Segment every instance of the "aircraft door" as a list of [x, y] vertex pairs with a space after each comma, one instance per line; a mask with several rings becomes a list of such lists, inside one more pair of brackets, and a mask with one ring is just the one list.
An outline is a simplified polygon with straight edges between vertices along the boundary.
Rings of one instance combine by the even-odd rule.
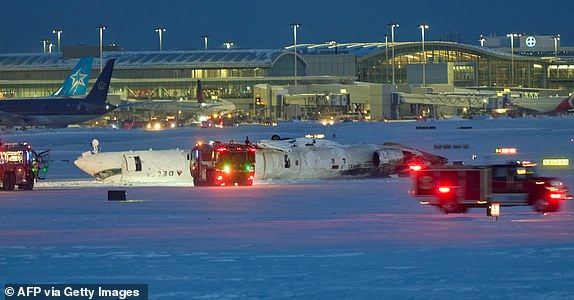
[[137, 172], [142, 171], [142, 162], [140, 156], [134, 155], [124, 155], [124, 168], [127, 173], [133, 172]]

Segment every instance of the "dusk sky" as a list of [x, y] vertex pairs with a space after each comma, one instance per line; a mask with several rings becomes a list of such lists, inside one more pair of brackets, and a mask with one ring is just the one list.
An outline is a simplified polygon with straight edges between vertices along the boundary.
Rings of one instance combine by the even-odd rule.
[[510, 32], [533, 34], [561, 34], [561, 45], [566, 46], [574, 45], [574, 27], [572, 21], [574, 10], [574, 2], [569, 0], [549, 1], [532, 0], [430, 1], [371, 1], [293, 0], [289, 1], [263, 0], [145, 1], [138, 0], [98, 1], [47, 0], [43, 1], [4, 1], [1, 8], [2, 18], [0, 29], [0, 53], [42, 52], [41, 40], [45, 37], [56, 44], [57, 38], [51, 31], [56, 28], [63, 28], [62, 45], [98, 45], [99, 41], [97, 26], [104, 23], [108, 28], [104, 33], [104, 44], [115, 43], [127, 50], [157, 50], [159, 42], [155, 28], [161, 26], [167, 29], [163, 36], [163, 49], [203, 49], [202, 35], [209, 34], [209, 49], [222, 48], [225, 41], [233, 41], [237, 48], [279, 48], [293, 43], [293, 32], [289, 25], [295, 21], [301, 24], [298, 33], [298, 43], [322, 43], [332, 39], [342, 43], [384, 41], [384, 33], [391, 35], [387, 25], [392, 19], [401, 25], [395, 32], [396, 41], [419, 41], [422, 35], [417, 27], [420, 23], [427, 23], [430, 27], [425, 34], [425, 40], [439, 40], [456, 33], [468, 44], [478, 44], [479, 35], [504, 35]]

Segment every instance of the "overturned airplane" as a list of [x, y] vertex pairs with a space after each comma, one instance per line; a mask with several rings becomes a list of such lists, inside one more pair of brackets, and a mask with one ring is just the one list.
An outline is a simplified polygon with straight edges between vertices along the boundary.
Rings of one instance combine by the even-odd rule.
[[262, 140], [257, 143], [255, 174], [256, 180], [281, 179], [291, 180], [302, 179], [321, 179], [338, 178], [347, 176], [366, 177], [387, 177], [391, 175], [401, 175], [408, 174], [410, 166], [444, 165], [448, 162], [446, 158], [421, 151], [400, 144], [386, 143], [382, 145], [368, 144], [346, 145], [323, 139], [309, 138], [283, 139], [275, 136], [270, 140]]
[[[347, 177], [387, 177], [393, 175], [407, 175], [411, 166], [443, 165], [449, 161], [445, 158], [395, 143], [386, 143], [382, 145], [368, 144], [347, 145], [317, 138], [309, 138], [283, 139], [275, 135], [272, 139], [257, 141], [255, 155], [255, 180], [274, 180], [329, 179]], [[191, 184], [193, 180], [191, 173], [194, 157], [192, 151], [176, 150], [157, 150], [110, 152], [101, 153], [95, 149], [84, 153], [74, 163], [83, 171], [101, 181], [123, 183], [182, 183]]]

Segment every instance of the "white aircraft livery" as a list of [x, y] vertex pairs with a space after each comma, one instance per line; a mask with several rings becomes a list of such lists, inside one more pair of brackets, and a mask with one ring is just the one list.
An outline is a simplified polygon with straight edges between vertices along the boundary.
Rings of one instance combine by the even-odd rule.
[[[255, 155], [255, 180], [279, 180], [324, 179], [347, 177], [385, 177], [395, 174], [407, 174], [410, 165], [441, 165], [449, 162], [446, 158], [421, 151], [400, 144], [386, 143], [382, 145], [371, 144], [345, 145], [323, 139], [311, 138], [282, 139], [276, 136], [269, 140], [262, 140], [257, 143]], [[101, 181], [120, 183], [193, 183], [190, 169], [193, 158], [191, 151], [177, 150], [155, 150], [112, 152], [99, 152], [97, 143], [92, 142], [94, 149], [84, 153], [74, 162], [80, 169]]]
[[276, 136], [270, 140], [261, 140], [257, 144], [255, 171], [255, 180], [279, 179], [283, 180], [340, 178], [345, 176], [368, 177], [385, 177], [396, 174], [403, 174], [409, 171], [409, 166], [415, 164], [423, 165], [446, 164], [448, 160], [442, 157], [423, 152], [400, 144], [386, 143], [382, 145], [370, 144], [346, 145], [323, 139], [309, 138], [283, 139]]
[[74, 161], [75, 165], [85, 172], [99, 180], [107, 182], [121, 183], [193, 183], [190, 170], [191, 153], [189, 151], [177, 150], [150, 150], [136, 151], [114, 152], [99, 152], [96, 145], [93, 150], [85, 152], [79, 158]]

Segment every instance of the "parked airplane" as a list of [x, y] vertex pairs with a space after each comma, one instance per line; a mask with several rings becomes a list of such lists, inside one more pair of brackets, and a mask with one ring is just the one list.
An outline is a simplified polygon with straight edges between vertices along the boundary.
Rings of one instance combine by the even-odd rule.
[[82, 57], [76, 65], [72, 71], [69, 77], [65, 80], [60, 88], [49, 96], [53, 97], [70, 97], [74, 96], [85, 95], [87, 91], [88, 84], [93, 63], [93, 57]]
[[556, 97], [527, 98], [514, 98], [508, 99], [508, 103], [507, 107], [510, 109], [515, 108], [522, 111], [531, 112], [537, 114], [552, 114], [571, 111], [574, 110], [574, 92], [568, 98]]
[[220, 99], [206, 101], [204, 95], [201, 80], [197, 81], [198, 86], [196, 96], [198, 102], [179, 100], [169, 100], [165, 101], [159, 100], [147, 102], [140, 102], [132, 103], [120, 106], [120, 108], [125, 108], [140, 107], [153, 106], [155, 110], [192, 112], [198, 115], [202, 115], [204, 116], [216, 114], [226, 114], [234, 112], [236, 109], [235, 105], [229, 101]]
[[[362, 177], [385, 177], [395, 174], [405, 174], [411, 165], [441, 165], [449, 162], [446, 158], [410, 148], [401, 144], [386, 143], [382, 145], [367, 144], [345, 145], [326, 140], [309, 138], [287, 139], [276, 139], [258, 141], [255, 156], [255, 181], [272, 179], [284, 180], [340, 178], [345, 176]], [[104, 153], [94, 150], [84, 153], [74, 162], [80, 169], [99, 180], [108, 182], [139, 183], [192, 183], [190, 168], [192, 161], [191, 151], [176, 150], [108, 152]]]
[[78, 124], [101, 116], [114, 110], [116, 106], [107, 103], [107, 96], [115, 60], [113, 59], [108, 61], [89, 94], [83, 97], [71, 97], [17, 98], [5, 99], [0, 101], [0, 126], [35, 126], [58, 127], [66, 127], [70, 124]]

